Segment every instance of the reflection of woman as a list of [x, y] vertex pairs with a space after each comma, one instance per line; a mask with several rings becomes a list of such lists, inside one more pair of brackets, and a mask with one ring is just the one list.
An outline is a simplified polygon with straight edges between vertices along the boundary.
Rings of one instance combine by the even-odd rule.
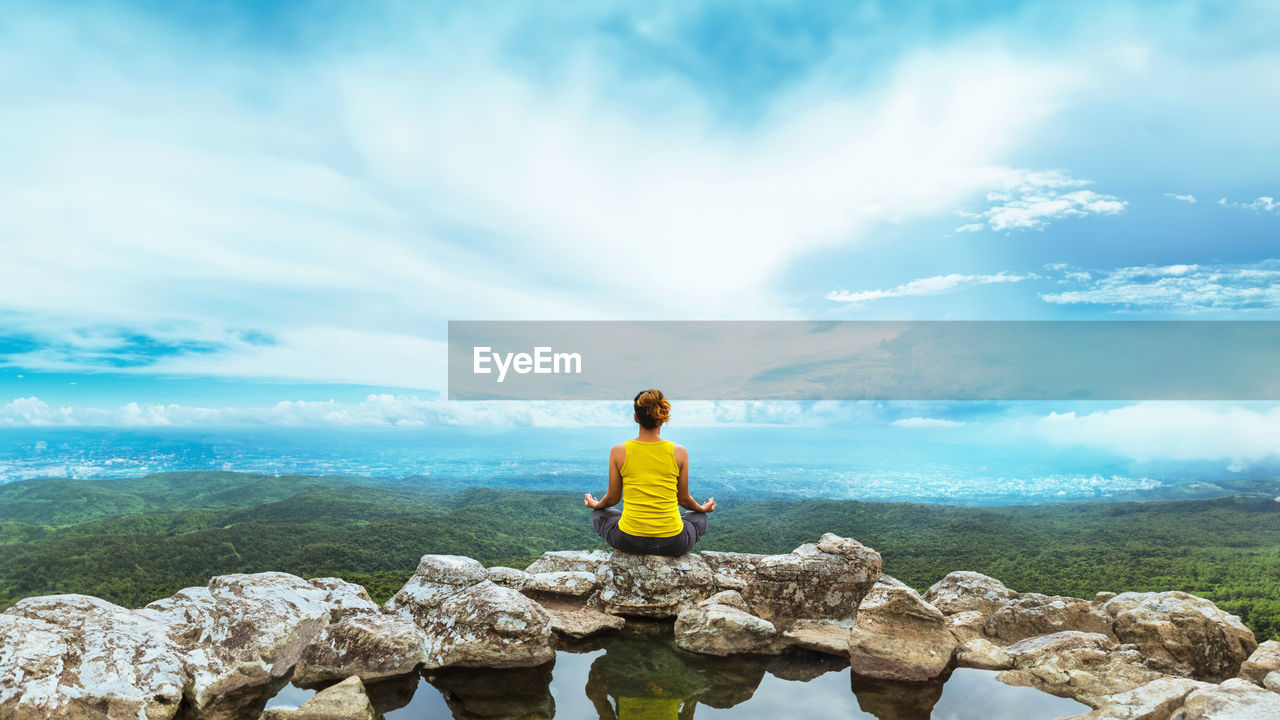
[[[593, 509], [592, 522], [597, 533], [613, 548], [629, 553], [677, 556], [688, 552], [707, 530], [707, 514], [716, 509], [714, 497], [704, 504], [697, 503], [688, 491], [688, 453], [684, 448], [660, 437], [661, 426], [669, 420], [670, 404], [659, 390], [650, 389], [637, 394], [634, 400], [634, 419], [639, 425], [638, 437], [613, 447], [610, 454], [608, 492], [598, 500], [589, 493], [584, 496], [585, 505]], [[612, 507], [621, 501], [624, 505], [621, 512]], [[680, 514], [681, 506], [691, 512]]]

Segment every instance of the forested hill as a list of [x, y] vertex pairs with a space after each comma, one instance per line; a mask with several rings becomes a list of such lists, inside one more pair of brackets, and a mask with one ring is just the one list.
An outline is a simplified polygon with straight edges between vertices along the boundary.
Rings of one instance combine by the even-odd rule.
[[[447, 482], [336, 477], [274, 476], [227, 473], [177, 473], [118, 480], [28, 480], [0, 486], [0, 608], [28, 595], [81, 591], [127, 605], [140, 605], [221, 573], [281, 570], [305, 576], [334, 575], [365, 584], [378, 600], [398, 589], [425, 553], [465, 554], [487, 563], [522, 567], [545, 550], [602, 547], [592, 531], [579, 494], [493, 489], [456, 489]], [[787, 501], [716, 497], [719, 506], [700, 548], [783, 553], [828, 531], [856, 538], [883, 553], [885, 571], [921, 590], [951, 570], [966, 569], [992, 575], [1016, 590], [1090, 597], [1099, 590], [1183, 590], [1207, 597], [1242, 617], [1261, 639], [1280, 638], [1280, 504], [1267, 497], [1243, 496], [1209, 500], [1068, 504], [991, 508], [817, 500]]]

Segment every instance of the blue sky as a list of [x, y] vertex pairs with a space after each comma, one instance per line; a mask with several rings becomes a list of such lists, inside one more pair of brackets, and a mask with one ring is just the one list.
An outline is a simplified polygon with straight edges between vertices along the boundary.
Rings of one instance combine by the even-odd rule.
[[[1280, 319], [1280, 9], [1268, 2], [742, 3], [573, 4], [483, 3], [29, 3], [8, 6], [0, 45], [0, 424], [139, 423], [359, 416], [484, 423], [484, 412], [429, 405], [443, 386], [447, 319]], [[1276, 431], [1274, 412], [1245, 408], [1261, 431]]]

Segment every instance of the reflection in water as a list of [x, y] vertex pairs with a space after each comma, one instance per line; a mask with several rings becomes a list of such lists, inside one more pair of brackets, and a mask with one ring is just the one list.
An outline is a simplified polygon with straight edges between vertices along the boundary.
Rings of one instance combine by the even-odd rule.
[[927, 683], [902, 683], [851, 675], [851, 686], [860, 709], [878, 720], [929, 720], [942, 694], [947, 674]]
[[718, 708], [732, 707], [750, 698], [763, 677], [771, 658], [756, 656], [736, 656], [717, 658], [688, 653], [674, 647], [668, 627], [657, 627], [620, 633], [591, 665], [586, 682], [586, 693], [602, 720], [688, 720], [699, 703]]
[[500, 718], [504, 720], [548, 720], [555, 716], [555, 704], [550, 688], [554, 665], [554, 661], [533, 668], [503, 669], [475, 669], [455, 668], [433, 671], [427, 676], [427, 680], [440, 691], [455, 720], [483, 720]]
[[[847, 662], [832, 656], [796, 650], [777, 656], [736, 656], [721, 658], [688, 653], [673, 646], [670, 623], [632, 624], [622, 633], [565, 647], [554, 662], [535, 668], [500, 670], [451, 668], [374, 683], [366, 686], [376, 709], [389, 720], [433, 720], [452, 717], [458, 720], [687, 720], [725, 717], [734, 720], [777, 720], [788, 717], [899, 720], [1048, 720], [1088, 710], [1081, 704], [1024, 687], [1009, 687], [995, 680], [995, 672], [960, 669], [932, 683], [896, 683], [851, 676]], [[306, 698], [290, 685], [268, 704]]]

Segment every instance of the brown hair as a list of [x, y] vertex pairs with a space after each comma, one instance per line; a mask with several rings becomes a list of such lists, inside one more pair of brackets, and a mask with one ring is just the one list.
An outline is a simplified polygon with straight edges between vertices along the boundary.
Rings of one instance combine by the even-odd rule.
[[656, 389], [649, 389], [636, 394], [634, 401], [634, 412], [639, 423], [646, 429], [658, 429], [663, 424], [669, 421], [670, 413], [670, 403], [665, 398], [662, 392]]

